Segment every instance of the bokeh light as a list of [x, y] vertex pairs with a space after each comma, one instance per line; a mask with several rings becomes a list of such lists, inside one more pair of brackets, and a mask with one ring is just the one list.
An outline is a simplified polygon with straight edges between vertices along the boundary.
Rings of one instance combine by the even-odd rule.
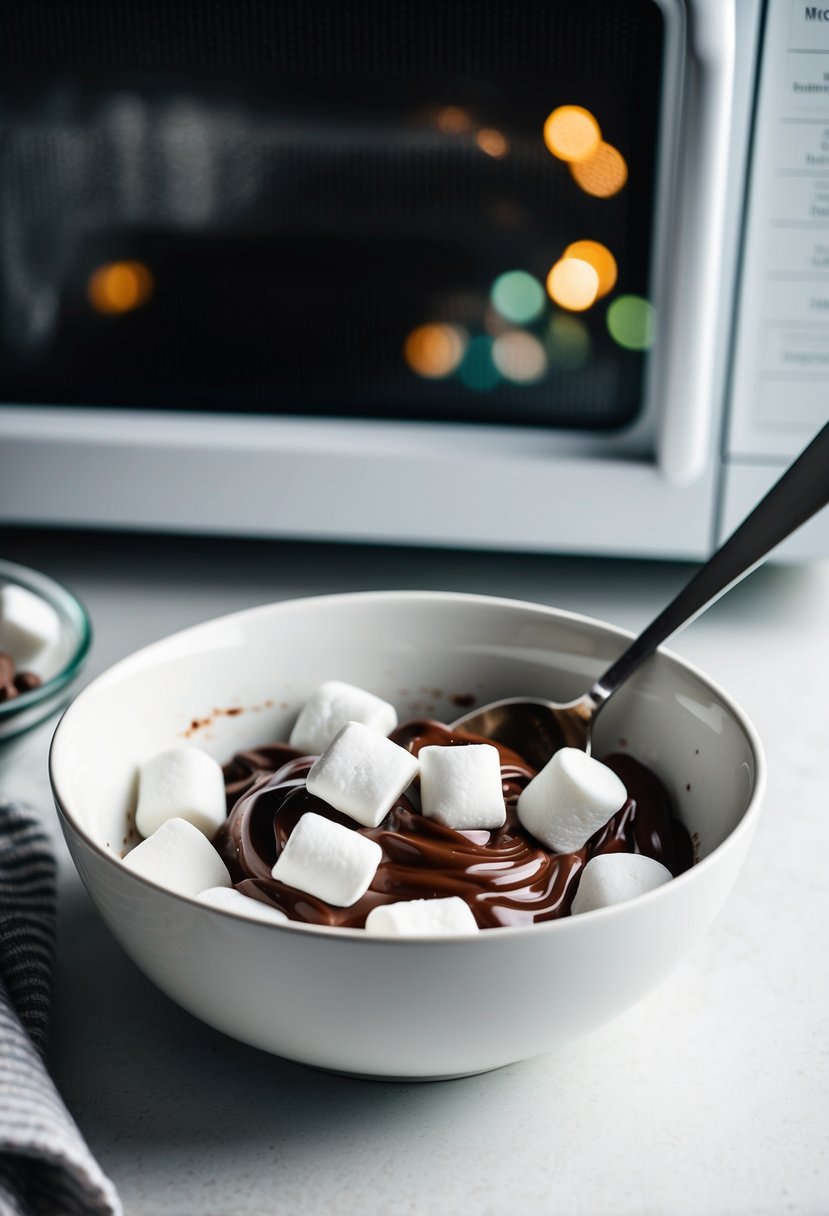
[[467, 111], [461, 107], [453, 105], [443, 106], [437, 113], [436, 122], [437, 127], [445, 134], [459, 135], [468, 132], [472, 126], [472, 120]]
[[592, 240], [580, 240], [569, 245], [564, 252], [564, 258], [575, 258], [589, 263], [597, 273], [599, 284], [596, 298], [601, 298], [609, 293], [616, 284], [618, 273], [617, 263], [613, 255], [607, 247], [600, 243]]
[[496, 368], [504, 378], [516, 383], [527, 384], [538, 382], [548, 371], [548, 357], [543, 345], [535, 335], [522, 330], [512, 330], [498, 336], [493, 343], [492, 358]]
[[564, 313], [557, 313], [551, 320], [548, 331], [546, 346], [550, 360], [556, 367], [566, 370], [576, 370], [584, 365], [591, 356], [591, 339], [586, 324], [577, 317]]
[[597, 121], [590, 111], [578, 105], [565, 105], [554, 109], [544, 122], [543, 135], [546, 146], [553, 155], [562, 160], [569, 162], [578, 162], [592, 156], [601, 142], [601, 131]]
[[485, 391], [493, 389], [500, 381], [500, 374], [493, 360], [493, 341], [490, 337], [479, 336], [472, 339], [469, 344], [459, 370], [459, 378], [466, 387], [476, 391]]
[[634, 295], [624, 295], [615, 299], [609, 306], [606, 319], [608, 331], [615, 342], [626, 349], [637, 351], [648, 349], [653, 343], [655, 328], [655, 313], [652, 304], [642, 297]]
[[451, 375], [459, 366], [464, 355], [468, 340], [466, 332], [457, 326], [445, 323], [427, 323], [412, 330], [407, 337], [404, 346], [404, 356], [411, 370], [424, 378], [439, 379]]
[[610, 198], [622, 190], [627, 181], [628, 171], [625, 159], [616, 148], [605, 142], [601, 142], [589, 158], [570, 164], [570, 170], [573, 178], [584, 192], [598, 198]]
[[475, 142], [482, 151], [494, 159], [501, 159], [509, 153], [509, 142], [503, 133], [494, 128], [482, 128], [475, 134]]
[[87, 297], [92, 308], [101, 314], [114, 315], [129, 312], [145, 304], [152, 296], [154, 285], [152, 273], [146, 265], [136, 260], [103, 264], [91, 274], [87, 284]]
[[579, 258], [563, 257], [552, 268], [547, 277], [547, 291], [554, 303], [570, 311], [582, 311], [590, 307], [596, 300], [599, 288], [599, 277], [595, 269], [590, 263]]
[[512, 270], [504, 273], [497, 278], [493, 284], [490, 295], [492, 305], [502, 317], [511, 322], [520, 325], [528, 323], [539, 317], [546, 305], [545, 292], [541, 283], [534, 276], [523, 270]]

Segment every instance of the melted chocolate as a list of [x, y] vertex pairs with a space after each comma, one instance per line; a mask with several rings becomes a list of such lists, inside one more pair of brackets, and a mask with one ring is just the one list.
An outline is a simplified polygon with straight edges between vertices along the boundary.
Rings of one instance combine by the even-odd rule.
[[[499, 750], [507, 815], [505, 826], [497, 830], [457, 831], [421, 815], [414, 790], [399, 798], [378, 828], [364, 828], [308, 792], [304, 781], [314, 760], [280, 744], [237, 754], [225, 770], [230, 815], [213, 839], [239, 891], [281, 909], [292, 920], [332, 926], [362, 927], [372, 907], [400, 900], [458, 895], [468, 903], [481, 929], [551, 920], [569, 913], [581, 869], [592, 856], [608, 852], [638, 852], [661, 861], [675, 876], [692, 865], [692, 845], [687, 831], [672, 814], [668, 794], [654, 774], [630, 756], [613, 754], [603, 759], [622, 779], [630, 796], [622, 808], [579, 851], [556, 855], [540, 845], [519, 823], [515, 810], [519, 793], [536, 773], [519, 754], [495, 743]], [[346, 908], [335, 907], [273, 879], [271, 869], [301, 815], [311, 810], [377, 841], [383, 856], [370, 888], [360, 900]], [[390, 738], [415, 753], [428, 744], [456, 745], [494, 741], [450, 729], [431, 720], [414, 720], [399, 726]]]

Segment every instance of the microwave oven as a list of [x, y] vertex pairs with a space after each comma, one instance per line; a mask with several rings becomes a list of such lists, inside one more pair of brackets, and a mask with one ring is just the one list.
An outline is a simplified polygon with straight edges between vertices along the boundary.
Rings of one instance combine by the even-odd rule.
[[[394, 0], [263, 0], [95, 5], [16, 0], [0, 17], [0, 522], [699, 559], [711, 553], [829, 416], [829, 7], [787, 0]], [[818, 517], [786, 544], [793, 557], [829, 554], [829, 525]]]

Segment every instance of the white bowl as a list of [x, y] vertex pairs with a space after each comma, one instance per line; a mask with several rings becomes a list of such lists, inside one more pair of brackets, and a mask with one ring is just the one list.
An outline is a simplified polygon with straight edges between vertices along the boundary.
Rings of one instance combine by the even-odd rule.
[[130, 956], [161, 989], [199, 1018], [246, 1043], [314, 1066], [371, 1076], [432, 1079], [480, 1072], [544, 1052], [596, 1027], [637, 1001], [664, 977], [708, 926], [728, 894], [750, 845], [766, 780], [760, 740], [742, 711], [709, 679], [666, 651], [654, 656], [605, 709], [598, 720], [596, 755], [623, 746], [662, 777], [696, 843], [699, 863], [663, 887], [622, 905], [531, 927], [497, 929], [446, 940], [375, 938], [359, 930], [259, 923], [183, 898], [131, 873], [119, 860], [131, 838], [137, 764], [160, 749], [189, 738], [223, 762], [241, 747], [285, 739], [300, 705], [320, 682], [336, 677], [368, 688], [397, 704], [400, 719], [425, 713], [448, 722], [459, 715], [458, 698], [473, 696], [477, 702], [524, 693], [568, 699], [586, 689], [626, 645], [627, 635], [609, 625], [542, 606], [461, 594], [396, 592], [331, 596], [272, 604], [199, 625], [141, 650], [93, 681], [67, 710], [55, 734], [49, 763], [53, 791], [71, 855], [102, 917]]

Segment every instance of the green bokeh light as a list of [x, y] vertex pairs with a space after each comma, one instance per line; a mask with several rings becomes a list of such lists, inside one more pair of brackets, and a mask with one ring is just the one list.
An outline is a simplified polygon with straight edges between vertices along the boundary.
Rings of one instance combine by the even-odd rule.
[[647, 349], [653, 344], [655, 325], [655, 313], [652, 304], [644, 298], [634, 295], [624, 295], [615, 299], [608, 308], [606, 320], [609, 333], [615, 342], [626, 349], [640, 352]]
[[459, 378], [465, 386], [476, 391], [486, 391], [496, 387], [501, 377], [493, 361], [492, 354], [493, 340], [488, 337], [479, 336], [471, 339], [458, 373]]
[[580, 319], [560, 312], [551, 319], [546, 343], [546, 347], [550, 360], [556, 367], [566, 370], [574, 370], [583, 366], [589, 359], [591, 352], [591, 338], [586, 325]]
[[512, 270], [500, 275], [493, 284], [490, 297], [493, 306], [504, 319], [519, 325], [528, 323], [540, 316], [546, 306], [546, 294], [543, 286], [533, 275], [521, 270]]

